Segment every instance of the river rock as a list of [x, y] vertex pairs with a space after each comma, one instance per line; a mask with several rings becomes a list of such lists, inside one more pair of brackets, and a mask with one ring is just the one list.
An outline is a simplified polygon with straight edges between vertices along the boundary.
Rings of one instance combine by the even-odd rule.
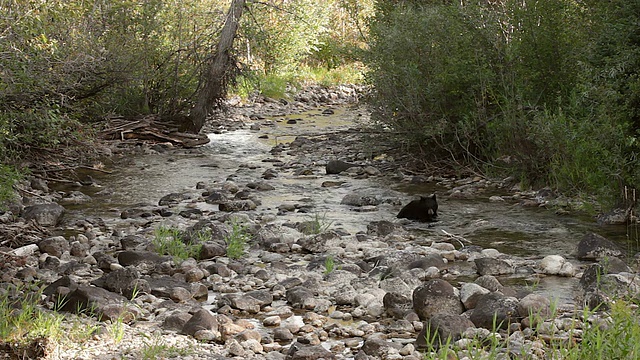
[[401, 345], [395, 342], [389, 341], [381, 335], [377, 334], [374, 334], [368, 337], [367, 337], [362, 346], [362, 352], [376, 359], [381, 359], [388, 358], [387, 355], [394, 350], [397, 352], [401, 349]]
[[341, 204], [346, 205], [358, 207], [369, 206], [374, 206], [379, 205], [382, 201], [377, 196], [373, 196], [365, 194], [353, 193], [345, 195], [341, 201]]
[[303, 251], [310, 253], [321, 253], [325, 251], [327, 247], [327, 242], [331, 240], [339, 237], [338, 233], [331, 231], [311, 236], [306, 236], [298, 239], [297, 244], [301, 247]]
[[255, 210], [258, 206], [251, 200], [237, 200], [233, 201], [229, 201], [220, 203], [219, 206], [220, 211], [229, 212], [248, 211]]
[[464, 310], [463, 305], [453, 286], [444, 280], [438, 279], [434, 279], [428, 281], [423, 285], [415, 289], [413, 293], [413, 310], [417, 313], [421, 320], [427, 320], [432, 316], [438, 314], [461, 314]]
[[299, 308], [303, 307], [311, 302], [314, 298], [314, 294], [305, 287], [303, 286], [296, 286], [286, 291], [286, 299], [289, 304], [294, 307]]
[[465, 309], [469, 310], [475, 308], [478, 301], [483, 295], [487, 294], [491, 291], [475, 283], [464, 283], [460, 289], [460, 297]]
[[112, 256], [104, 252], [100, 251], [99, 251], [92, 254], [96, 261], [97, 267], [103, 270], [110, 271], [111, 271], [112, 267], [113, 264], [120, 265], [116, 259]]
[[557, 275], [569, 277], [573, 276], [575, 273], [575, 269], [572, 263], [568, 261], [563, 257], [559, 255], [548, 255], [539, 262], [538, 265], [542, 273], [549, 275]]
[[85, 285], [78, 285], [76, 289], [71, 291], [60, 298], [58, 303], [62, 304], [61, 309], [70, 312], [86, 312], [90, 314], [94, 314], [99, 320], [114, 320], [121, 316], [125, 316], [128, 310], [125, 304], [127, 299], [123, 296], [98, 287]]
[[437, 348], [444, 344], [452, 343], [460, 339], [463, 333], [469, 328], [475, 327], [473, 322], [471, 322], [465, 315], [445, 314], [436, 314], [427, 321], [417, 337], [415, 344], [418, 349], [423, 349], [428, 348], [427, 339], [434, 341], [430, 344]]
[[399, 293], [391, 292], [387, 292], [383, 298], [383, 305], [386, 312], [391, 316], [397, 319], [404, 318], [405, 314], [413, 310], [413, 303], [411, 298]]
[[[198, 300], [205, 300], [207, 294], [202, 294], [198, 288], [193, 288], [189, 283], [165, 276], [157, 278], [149, 277], [144, 278], [148, 283], [150, 287], [150, 291], [154, 296], [171, 299], [182, 301], [186, 300], [192, 297]], [[191, 290], [198, 290], [197, 294]]]
[[597, 217], [598, 224], [609, 225], [623, 225], [628, 224], [633, 214], [633, 207], [629, 207], [627, 208], [616, 208], [606, 213], [599, 214]]
[[518, 302], [517, 307], [518, 313], [520, 317], [524, 318], [529, 317], [533, 317], [537, 321], [541, 321], [545, 320], [550, 316], [551, 312], [551, 302], [548, 297], [538, 294], [529, 294]]
[[350, 163], [340, 160], [331, 160], [329, 161], [328, 161], [325, 168], [326, 168], [326, 174], [339, 174], [344, 171], [345, 171], [350, 168], [359, 166], [360, 165]]
[[475, 308], [471, 314], [470, 319], [476, 326], [491, 330], [499, 329], [508, 329], [511, 323], [519, 322], [518, 304], [518, 300], [513, 297], [506, 296], [496, 292], [492, 292], [481, 297], [478, 301]]
[[194, 336], [198, 331], [207, 330], [212, 332], [217, 335], [217, 338], [221, 338], [221, 335], [219, 331], [219, 324], [217, 318], [209, 311], [205, 309], [201, 309], [196, 312], [189, 319], [185, 324], [181, 332], [188, 335]]
[[202, 244], [200, 251], [199, 258], [203, 260], [209, 259], [226, 255], [226, 247], [224, 244], [213, 242], [209, 242]]
[[179, 312], [174, 312], [166, 316], [162, 324], [162, 328], [166, 330], [175, 331], [182, 331], [187, 323], [193, 315], [185, 311], [177, 311]]
[[621, 257], [623, 253], [619, 246], [602, 236], [594, 233], [586, 233], [578, 245], [576, 257], [581, 260], [596, 260], [608, 257]]
[[331, 360], [336, 359], [335, 355], [320, 345], [306, 345], [296, 342], [291, 345], [286, 357], [286, 360]]
[[370, 222], [367, 226], [367, 235], [384, 237], [402, 228], [402, 226], [387, 220], [381, 220], [379, 221], [374, 221]]
[[623, 261], [617, 258], [608, 258], [607, 260], [597, 264], [590, 265], [584, 272], [580, 279], [580, 284], [583, 289], [587, 289], [593, 286], [597, 286], [597, 282], [601, 279], [602, 276], [609, 274], [616, 274], [624, 272], [630, 272], [631, 270]]
[[408, 269], [414, 269], [416, 268], [425, 269], [425, 270], [431, 267], [435, 267], [439, 269], [445, 269], [446, 264], [441, 256], [436, 254], [429, 254], [415, 260], [408, 264]]
[[70, 251], [71, 246], [67, 240], [62, 236], [55, 236], [41, 240], [38, 244], [39, 249], [41, 253], [46, 253], [53, 256], [60, 258], [64, 252]]
[[120, 239], [120, 243], [121, 247], [125, 250], [132, 250], [145, 245], [148, 243], [148, 240], [142, 236], [138, 235], [127, 235]]
[[256, 314], [260, 311], [260, 307], [263, 302], [250, 296], [246, 296], [242, 294], [236, 294], [225, 294], [220, 298], [218, 302], [218, 306], [221, 307], [225, 305], [229, 305], [232, 308]]
[[147, 264], [152, 265], [160, 263], [169, 259], [168, 257], [163, 257], [154, 252], [148, 251], [136, 251], [126, 250], [118, 253], [118, 263], [123, 266], [135, 266], [141, 264]]
[[38, 225], [45, 226], [54, 226], [59, 223], [61, 218], [65, 211], [64, 207], [56, 203], [47, 203], [45, 204], [37, 204], [25, 207], [23, 211], [22, 217], [27, 221], [35, 221]]
[[478, 274], [483, 275], [501, 275], [512, 274], [516, 271], [513, 266], [510, 262], [504, 260], [488, 257], [474, 259], [475, 263]]
[[150, 288], [148, 282], [140, 279], [140, 274], [135, 268], [130, 267], [117, 270], [106, 274], [96, 281], [96, 283], [108, 290], [125, 296], [130, 299], [139, 293], [146, 293], [150, 292]]
[[71, 191], [71, 192], [65, 195], [60, 201], [61, 204], [70, 205], [76, 205], [81, 204], [88, 203], [92, 201], [91, 197], [79, 191]]

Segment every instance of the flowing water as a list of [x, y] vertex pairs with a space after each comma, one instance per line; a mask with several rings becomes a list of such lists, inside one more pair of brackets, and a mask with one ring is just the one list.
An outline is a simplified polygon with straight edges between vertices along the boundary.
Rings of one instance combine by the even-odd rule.
[[[524, 207], [508, 202], [491, 202], [485, 193], [473, 199], [446, 199], [446, 189], [433, 185], [409, 185], [386, 179], [355, 179], [350, 177], [324, 174], [324, 168], [318, 164], [312, 175], [293, 175], [291, 170], [281, 170], [277, 178], [266, 181], [277, 189], [258, 193], [262, 204], [257, 210], [265, 214], [277, 214], [279, 205], [286, 203], [302, 203], [312, 205], [313, 213], [288, 213], [281, 216], [297, 221], [313, 220], [313, 216], [321, 216], [321, 220], [333, 228], [342, 228], [353, 234], [359, 231], [366, 231], [366, 225], [375, 220], [394, 220], [400, 206], [384, 203], [374, 211], [357, 211], [339, 202], [350, 192], [361, 192], [387, 199], [398, 199], [405, 203], [415, 194], [439, 193], [439, 221], [433, 224], [412, 224], [408, 228], [417, 235], [417, 239], [452, 234], [460, 236], [484, 248], [494, 248], [507, 254], [536, 259], [551, 254], [561, 255], [579, 265], [573, 254], [576, 246], [584, 234], [591, 231], [601, 234], [629, 249], [636, 249], [638, 236], [628, 236], [629, 230], [623, 226], [599, 226], [590, 217], [567, 215], [560, 216], [546, 209]], [[268, 152], [276, 143], [292, 141], [297, 135], [314, 135], [346, 129], [362, 116], [361, 112], [346, 107], [335, 109], [335, 114], [323, 115], [318, 111], [269, 119], [269, 125], [259, 130], [241, 130], [209, 135], [211, 143], [195, 150], [182, 150], [168, 154], [151, 154], [132, 157], [128, 165], [110, 169], [113, 173], [95, 177], [102, 187], [94, 188], [87, 193], [95, 199], [91, 203], [69, 207], [71, 216], [93, 216], [117, 218], [122, 209], [139, 203], [156, 204], [163, 195], [188, 189], [195, 191], [196, 183], [223, 184], [228, 178], [239, 184], [261, 180], [260, 175], [272, 166], [275, 156]], [[549, 277], [540, 279], [536, 291], [553, 295], [564, 302], [569, 302], [576, 285], [575, 279], [561, 279]], [[342, 186], [325, 188], [321, 184], [327, 180], [344, 181]], [[216, 207], [212, 206], [205, 211], [215, 211]], [[284, 162], [296, 160], [285, 157]]]

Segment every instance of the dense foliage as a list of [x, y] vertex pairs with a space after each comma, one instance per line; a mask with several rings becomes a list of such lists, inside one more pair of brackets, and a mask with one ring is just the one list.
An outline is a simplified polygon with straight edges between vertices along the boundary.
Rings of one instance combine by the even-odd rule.
[[512, 0], [484, 3], [406, 1], [378, 2], [370, 30], [371, 46], [366, 61], [370, 69], [368, 80], [375, 89], [372, 102], [377, 123], [399, 134], [397, 140], [423, 157], [425, 163], [437, 165], [443, 161], [492, 175], [515, 176], [526, 184], [550, 184], [572, 194], [597, 194], [610, 199], [616, 196], [621, 184], [638, 185], [639, 175], [636, 164], [638, 123], [638, 83], [639, 37], [638, 13], [640, 2], [632, 1], [578, 3], [570, 1], [541, 0], [533, 1]]
[[[0, 163], [0, 193], [15, 181], [22, 159], [32, 158], [43, 152], [54, 152], [57, 147], [73, 144], [100, 128], [101, 121], [112, 115], [133, 116], [143, 114], [159, 114], [169, 116], [189, 113], [201, 83], [201, 72], [216, 45], [230, 0], [144, 0], [105, 0], [94, 2], [58, 0], [7, 0], [0, 2]], [[286, 88], [286, 82], [278, 82], [275, 76], [298, 71], [306, 64], [329, 68], [343, 56], [331, 47], [337, 43], [355, 45], [360, 38], [355, 23], [362, 24], [362, 12], [355, 4], [364, 3], [352, 0], [334, 0], [320, 4], [307, 0], [271, 0], [262, 2], [247, 2], [248, 8], [236, 41], [236, 57], [243, 70], [242, 88], [236, 88], [245, 95], [271, 87]]]

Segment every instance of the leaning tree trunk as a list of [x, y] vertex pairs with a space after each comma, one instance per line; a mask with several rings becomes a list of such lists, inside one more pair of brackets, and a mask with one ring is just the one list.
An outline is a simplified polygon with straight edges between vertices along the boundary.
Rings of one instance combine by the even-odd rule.
[[227, 87], [229, 81], [233, 75], [233, 71], [235, 67], [235, 61], [231, 52], [233, 43], [246, 0], [233, 0], [227, 14], [226, 20], [221, 32], [215, 55], [210, 60], [202, 78], [202, 86], [198, 92], [196, 102], [184, 124], [182, 130], [197, 133], [201, 130], [205, 122], [206, 118], [211, 112], [215, 108], [223, 101], [226, 95]]

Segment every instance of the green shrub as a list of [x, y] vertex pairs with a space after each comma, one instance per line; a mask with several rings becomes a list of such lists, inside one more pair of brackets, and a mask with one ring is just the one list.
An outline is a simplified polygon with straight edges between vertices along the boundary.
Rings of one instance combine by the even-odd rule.
[[161, 255], [167, 255], [171, 256], [176, 264], [189, 258], [197, 258], [201, 250], [202, 244], [201, 242], [202, 238], [197, 236], [195, 237], [199, 240], [186, 243], [182, 240], [183, 236], [180, 230], [172, 227], [160, 226], [155, 231], [155, 236], [152, 242], [157, 253]]
[[225, 242], [227, 245], [226, 253], [228, 258], [233, 259], [238, 259], [244, 256], [249, 238], [250, 238], [246, 226], [238, 221], [231, 221], [231, 231], [225, 238]]
[[14, 199], [17, 196], [14, 187], [14, 185], [22, 179], [23, 175], [13, 167], [8, 165], [4, 165], [0, 164], [0, 210], [6, 208], [7, 203]]

